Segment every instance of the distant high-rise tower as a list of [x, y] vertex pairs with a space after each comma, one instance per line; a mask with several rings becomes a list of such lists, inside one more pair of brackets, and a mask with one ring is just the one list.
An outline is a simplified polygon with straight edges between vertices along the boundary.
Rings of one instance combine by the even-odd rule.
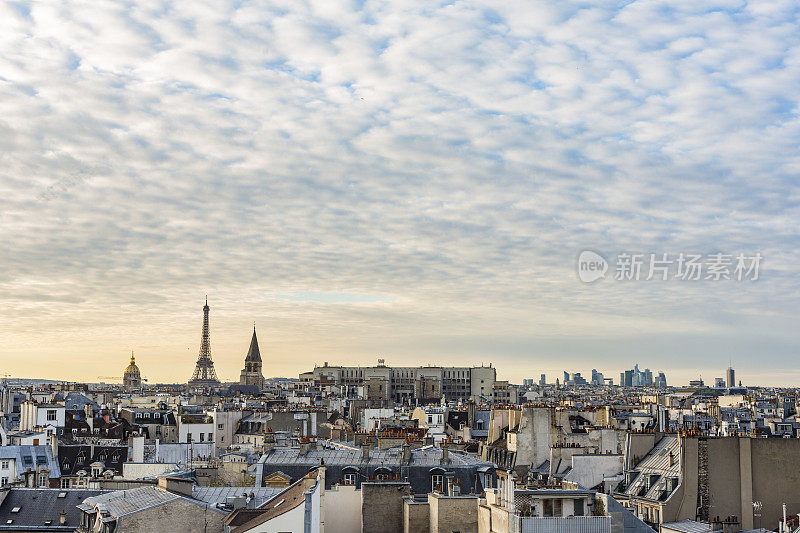
[[250, 346], [245, 359], [245, 368], [240, 372], [240, 385], [255, 385], [262, 389], [264, 385], [264, 379], [262, 373], [262, 361], [258, 344], [255, 327], [252, 336]]
[[735, 377], [735, 372], [733, 368], [729, 367], [728, 368], [726, 372], [726, 377], [727, 387], [731, 388], [736, 386]]
[[209, 308], [206, 297], [206, 302], [203, 308], [204, 313], [204, 317], [201, 340], [201, 345], [199, 355], [194, 372], [188, 383], [189, 387], [213, 387], [221, 385], [215, 371], [213, 362], [211, 358], [209, 324]]

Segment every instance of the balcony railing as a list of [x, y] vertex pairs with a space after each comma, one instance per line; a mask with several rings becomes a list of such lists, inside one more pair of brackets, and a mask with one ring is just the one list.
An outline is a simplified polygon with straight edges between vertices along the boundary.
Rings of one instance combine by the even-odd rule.
[[611, 533], [611, 516], [564, 517], [525, 517], [517, 515], [513, 515], [511, 533]]

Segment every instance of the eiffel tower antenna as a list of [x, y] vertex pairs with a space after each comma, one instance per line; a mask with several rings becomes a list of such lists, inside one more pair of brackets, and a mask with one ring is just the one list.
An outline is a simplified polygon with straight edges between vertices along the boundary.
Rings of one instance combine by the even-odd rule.
[[206, 387], [215, 387], [221, 385], [217, 377], [211, 355], [210, 344], [209, 313], [210, 309], [206, 296], [205, 304], [203, 308], [204, 315], [201, 339], [201, 344], [198, 358], [194, 372], [188, 383], [189, 386], [197, 388]]

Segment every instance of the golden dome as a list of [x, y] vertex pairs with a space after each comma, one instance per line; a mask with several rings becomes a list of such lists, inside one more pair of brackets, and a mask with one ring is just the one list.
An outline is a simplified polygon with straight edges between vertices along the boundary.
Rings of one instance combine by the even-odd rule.
[[135, 359], [133, 353], [131, 355], [130, 363], [125, 370], [124, 375], [124, 379], [130, 378], [139, 379], [140, 375], [140, 371], [138, 367], [135, 362]]

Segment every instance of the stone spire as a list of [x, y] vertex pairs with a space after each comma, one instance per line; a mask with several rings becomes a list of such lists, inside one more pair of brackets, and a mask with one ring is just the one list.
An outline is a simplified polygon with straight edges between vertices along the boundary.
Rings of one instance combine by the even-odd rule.
[[254, 328], [248, 352], [245, 361], [248, 362], [262, 362], [256, 334], [255, 325]]
[[264, 380], [262, 372], [262, 362], [255, 328], [255, 324], [249, 348], [245, 360], [244, 368], [241, 372], [240, 377], [240, 385], [254, 385], [263, 390]]

